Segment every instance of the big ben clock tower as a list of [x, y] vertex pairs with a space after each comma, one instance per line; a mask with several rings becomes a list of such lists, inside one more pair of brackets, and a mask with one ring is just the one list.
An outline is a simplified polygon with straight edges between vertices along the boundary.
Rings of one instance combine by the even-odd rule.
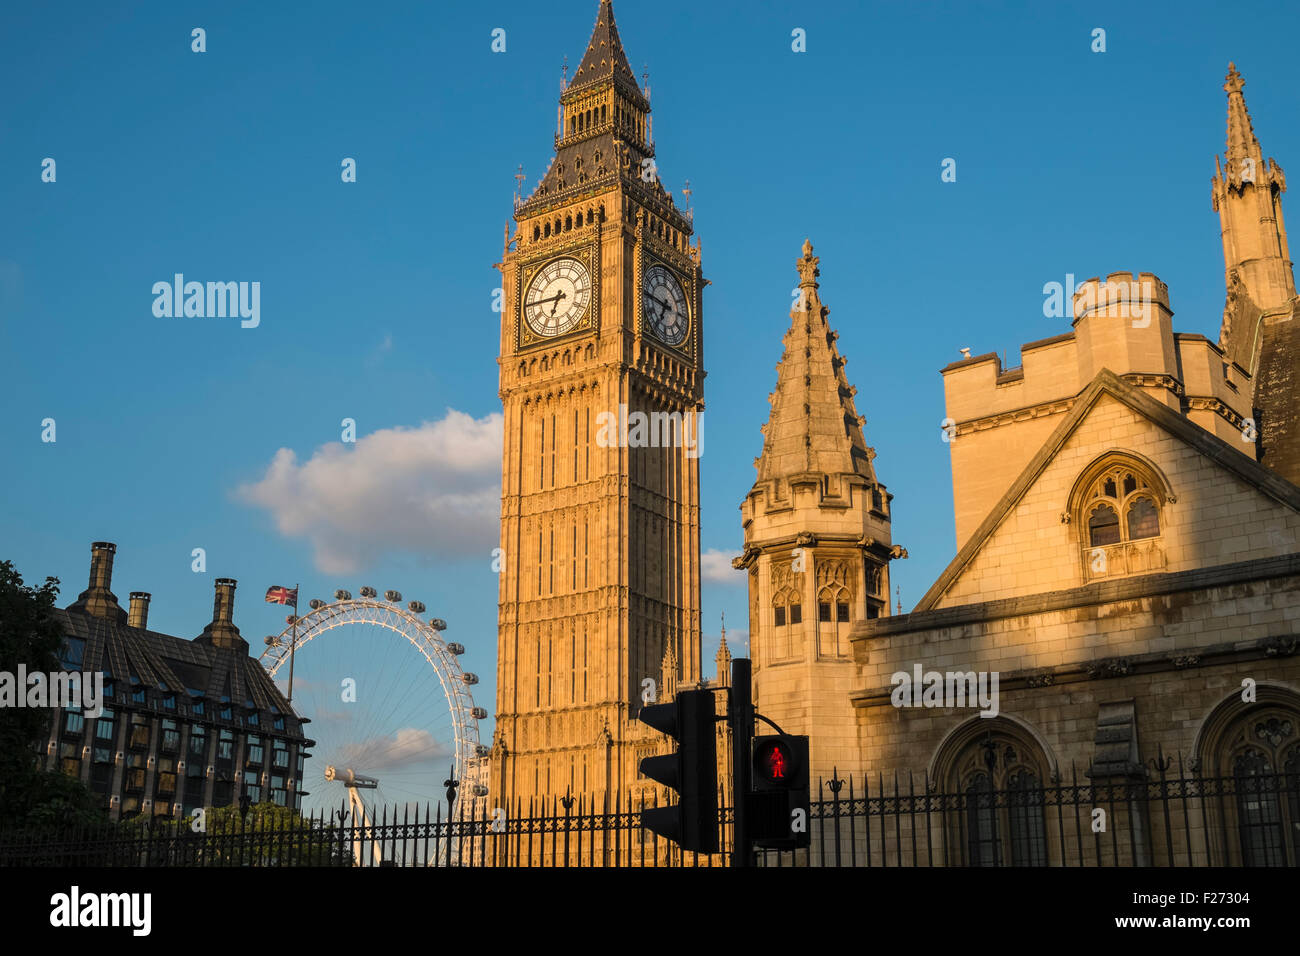
[[544, 796], [624, 794], [633, 786], [640, 725], [633, 724], [647, 688], [700, 680], [699, 414], [703, 408], [701, 259], [691, 223], [659, 181], [651, 132], [649, 96], [633, 75], [619, 38], [610, 1], [602, 0], [593, 35], [577, 70], [560, 97], [554, 159], [532, 194], [518, 204], [500, 268], [504, 289], [499, 366], [504, 422], [496, 732], [492, 756], [491, 793], [503, 808]]

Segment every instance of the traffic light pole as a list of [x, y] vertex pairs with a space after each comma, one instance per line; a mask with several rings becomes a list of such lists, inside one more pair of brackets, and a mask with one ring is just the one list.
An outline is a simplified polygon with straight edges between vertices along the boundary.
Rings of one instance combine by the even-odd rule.
[[734, 827], [732, 867], [748, 867], [752, 865], [752, 851], [746, 817], [746, 798], [752, 788], [752, 740], [754, 727], [751, 676], [751, 660], [744, 658], [732, 658], [729, 716], [732, 735]]

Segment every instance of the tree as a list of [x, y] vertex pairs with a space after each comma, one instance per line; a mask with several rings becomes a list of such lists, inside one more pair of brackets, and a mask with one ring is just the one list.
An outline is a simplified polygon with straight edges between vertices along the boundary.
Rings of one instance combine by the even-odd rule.
[[[52, 712], [47, 708], [0, 707], [0, 821], [13, 826], [88, 822], [102, 818], [92, 794], [78, 781], [59, 773], [47, 773], [39, 767], [40, 745], [48, 734]], [[0, 670], [16, 677], [21, 665], [28, 672], [52, 673], [60, 668], [58, 653], [63, 640], [62, 630], [52, 613], [59, 590], [59, 580], [49, 576], [40, 587], [27, 586], [11, 561], [0, 561]]]
[[235, 806], [205, 808], [200, 829], [196, 830], [195, 818], [170, 819], [137, 817], [120, 825], [124, 833], [148, 831], [150, 844], [155, 850], [154, 865], [254, 866], [351, 866], [350, 849], [342, 844], [339, 832], [330, 823], [302, 816], [299, 812], [272, 802], [251, 805], [246, 812]]

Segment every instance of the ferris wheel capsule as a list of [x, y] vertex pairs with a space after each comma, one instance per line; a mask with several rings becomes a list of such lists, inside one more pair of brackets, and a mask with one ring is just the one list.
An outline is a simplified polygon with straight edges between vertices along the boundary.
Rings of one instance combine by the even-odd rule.
[[476, 705], [471, 711], [471, 716], [478, 720], [486, 719], [488, 715], [486, 709]]
[[491, 747], [483, 744], [478, 744], [475, 749], [475, 754], [477, 757], [484, 758], [491, 755]]
[[275, 647], [281, 645], [277, 635], [267, 635], [265, 638], [265, 644], [269, 647]]
[[485, 796], [489, 793], [487, 786], [480, 784], [475, 784], [472, 789], [473, 794], [476, 796]]
[[309, 607], [314, 610], [318, 609], [326, 604], [326, 602], [320, 599], [312, 599], [309, 603]]
[[402, 599], [402, 595], [399, 591], [390, 589], [385, 591], [384, 595], [385, 599], [391, 603], [400, 603]]
[[373, 598], [377, 596], [377, 592], [373, 587], [363, 586], [359, 591], [361, 598]]
[[451, 642], [446, 645], [448, 652], [454, 655], [463, 655], [466, 651], [465, 646], [457, 642]]
[[462, 681], [468, 685], [476, 685], [479, 681], [477, 674], [470, 672], [466, 672], [462, 674]]
[[350, 592], [344, 589], [339, 589], [334, 592], [334, 596], [336, 600], [350, 600], [352, 596]]
[[447, 627], [447, 623], [441, 619], [434, 618], [429, 621], [430, 626], [437, 631], [444, 631]]
[[426, 609], [425, 605], [421, 602], [416, 600], [411, 600], [407, 606], [412, 613], [419, 614], [423, 614]]

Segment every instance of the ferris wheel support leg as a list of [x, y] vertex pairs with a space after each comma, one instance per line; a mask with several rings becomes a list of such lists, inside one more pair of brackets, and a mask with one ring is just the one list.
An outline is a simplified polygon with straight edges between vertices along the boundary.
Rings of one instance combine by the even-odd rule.
[[373, 865], [378, 866], [382, 865], [382, 852], [378, 842], [375, 837], [371, 821], [363, 804], [356, 787], [348, 786], [349, 805], [354, 821], [359, 821], [360, 836], [357, 836], [358, 829], [354, 829], [354, 836], [352, 846], [354, 861], [358, 867], [364, 866], [364, 841], [366, 837], [370, 837]]

